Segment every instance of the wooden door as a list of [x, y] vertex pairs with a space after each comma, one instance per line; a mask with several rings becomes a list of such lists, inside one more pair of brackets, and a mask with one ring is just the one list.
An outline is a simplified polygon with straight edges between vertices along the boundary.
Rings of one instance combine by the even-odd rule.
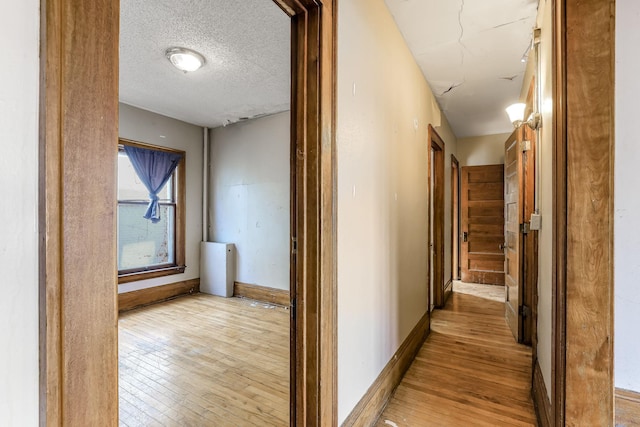
[[505, 174], [504, 178], [505, 198], [504, 202], [505, 222], [504, 228], [505, 282], [505, 316], [512, 333], [518, 342], [522, 342], [523, 328], [523, 319], [521, 308], [523, 297], [522, 275], [523, 255], [523, 242], [520, 224], [524, 224], [523, 217], [523, 209], [524, 195], [522, 190], [523, 178], [522, 152], [520, 148], [520, 139], [519, 135], [522, 131], [521, 127], [509, 137], [505, 143]]
[[461, 230], [462, 234], [461, 251], [461, 280], [466, 282], [504, 285], [504, 253], [501, 247], [504, 241], [504, 164], [481, 166], [469, 166], [461, 168]]

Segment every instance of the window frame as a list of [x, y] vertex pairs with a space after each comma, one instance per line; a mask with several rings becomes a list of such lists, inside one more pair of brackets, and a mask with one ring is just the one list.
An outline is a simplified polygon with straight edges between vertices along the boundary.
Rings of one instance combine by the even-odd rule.
[[[186, 198], [186, 155], [185, 151], [144, 143], [123, 138], [119, 138], [118, 143], [118, 152], [125, 145], [154, 150], [181, 154], [182, 158], [173, 174], [173, 187], [175, 207], [174, 212], [175, 217], [174, 228], [174, 262], [164, 264], [125, 270], [117, 270], [118, 280], [118, 285], [126, 283], [171, 275], [184, 273], [186, 267], [185, 262], [185, 213], [186, 206], [185, 202]], [[116, 208], [120, 202], [116, 193]], [[161, 205], [173, 205], [172, 203], [160, 202]]]

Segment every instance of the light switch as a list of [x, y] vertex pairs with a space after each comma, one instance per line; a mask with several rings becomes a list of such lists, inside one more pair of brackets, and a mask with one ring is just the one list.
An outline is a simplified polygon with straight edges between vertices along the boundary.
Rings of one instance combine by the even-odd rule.
[[532, 213], [530, 219], [530, 230], [541, 230], [541, 224], [542, 218], [540, 214], [538, 214]]

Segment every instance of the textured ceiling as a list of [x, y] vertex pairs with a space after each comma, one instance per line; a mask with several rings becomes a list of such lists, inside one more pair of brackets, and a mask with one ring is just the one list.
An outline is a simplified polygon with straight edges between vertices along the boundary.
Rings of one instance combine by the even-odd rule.
[[[202, 126], [215, 127], [247, 117], [274, 113], [290, 109], [290, 19], [270, 0], [182, 0], [177, 7], [175, 0], [121, 0], [120, 69], [120, 100], [125, 103]], [[462, 137], [509, 132], [512, 128], [503, 109], [518, 99], [525, 67], [520, 60], [530, 44], [538, 0], [385, 0], [412, 53], [422, 70], [457, 136]], [[203, 54], [208, 62], [199, 71], [185, 74], [172, 67], [163, 54], [171, 46], [187, 47]]]
[[[247, 117], [275, 113], [290, 109], [290, 18], [270, 0], [185, 0], [178, 2], [174, 0], [121, 0], [120, 67], [120, 101], [125, 103], [201, 126], [215, 127]], [[172, 46], [185, 47], [200, 52], [206, 59], [206, 66], [195, 72], [186, 74], [174, 68], [165, 57], [165, 50]]]
[[504, 110], [509, 105], [518, 100], [526, 65], [520, 61], [530, 45], [537, 12], [538, 0], [385, 0], [414, 57], [421, 68], [457, 137], [466, 137], [509, 132], [513, 129]]

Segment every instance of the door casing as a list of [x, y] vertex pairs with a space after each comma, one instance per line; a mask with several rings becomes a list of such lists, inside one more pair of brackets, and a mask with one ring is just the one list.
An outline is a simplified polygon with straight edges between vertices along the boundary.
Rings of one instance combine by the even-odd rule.
[[451, 281], [460, 279], [460, 213], [459, 209], [460, 205], [460, 170], [459, 163], [456, 157], [452, 153], [451, 158], [451, 259], [452, 263], [451, 270]]
[[543, 125], [553, 127], [553, 207], [552, 304], [553, 316], [551, 413], [554, 425], [614, 425], [613, 276], [614, 138], [615, 72], [615, 0], [590, 1], [572, 0], [552, 0], [552, 58], [553, 120]]
[[[429, 164], [429, 191], [433, 193], [433, 211], [429, 213], [432, 217], [434, 226], [433, 233], [433, 265], [430, 265], [430, 269], [433, 269], [433, 290], [434, 298], [433, 305], [437, 308], [442, 308], [445, 303], [444, 260], [444, 162], [445, 146], [444, 142], [433, 127], [429, 124], [428, 131], [429, 151], [430, 155]], [[433, 162], [431, 162], [431, 156], [433, 156]], [[433, 176], [433, 187], [431, 179]], [[434, 167], [430, 167], [433, 163]]]
[[[115, 159], [118, 136], [118, 66], [119, 0], [41, 0], [40, 197], [39, 201], [40, 259], [40, 420], [45, 425], [118, 425], [117, 363], [117, 283], [115, 253]], [[291, 425], [333, 425], [337, 424], [336, 399], [336, 329], [334, 168], [335, 160], [335, 0], [274, 0], [292, 19], [292, 103], [291, 118], [292, 164], [292, 276], [291, 387]]]

